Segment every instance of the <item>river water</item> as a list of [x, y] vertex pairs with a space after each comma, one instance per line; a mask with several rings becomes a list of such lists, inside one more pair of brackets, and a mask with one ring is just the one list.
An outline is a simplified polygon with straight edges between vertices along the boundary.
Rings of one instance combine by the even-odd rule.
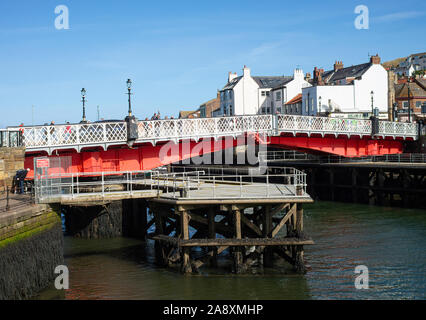
[[[315, 245], [305, 247], [305, 260], [309, 269], [306, 275], [289, 273], [285, 263], [277, 263], [276, 267], [261, 273], [245, 275], [233, 275], [221, 270], [205, 270], [199, 275], [183, 275], [174, 270], [155, 267], [153, 258], [154, 254], [152, 244], [133, 239], [123, 238], [100, 240], [85, 240], [65, 237], [65, 262], [70, 271], [69, 288], [66, 292], [49, 288], [40, 293], [37, 299], [55, 299], [59, 298], [72, 299], [426, 299], [426, 251], [423, 247], [426, 241], [426, 212], [422, 210], [378, 207], [362, 205], [325, 202], [318, 202], [305, 207], [305, 232], [315, 240]], [[369, 288], [361, 290], [355, 288], [355, 268], [358, 264], [368, 266]]]

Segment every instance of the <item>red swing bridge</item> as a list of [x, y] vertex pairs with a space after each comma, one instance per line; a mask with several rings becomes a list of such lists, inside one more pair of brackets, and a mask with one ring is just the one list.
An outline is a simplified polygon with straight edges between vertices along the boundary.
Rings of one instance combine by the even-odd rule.
[[100, 172], [149, 170], [172, 163], [248, 143], [247, 137], [252, 137], [255, 143], [283, 149], [348, 157], [372, 156], [403, 153], [406, 141], [416, 141], [419, 136], [419, 125], [415, 123], [407, 123], [384, 121], [373, 118], [369, 120], [363, 119], [347, 119], [324, 117], [285, 115], [246, 115], [208, 118], [139, 121], [133, 117], [128, 117], [122, 121], [105, 121], [90, 123], [13, 127], [8, 130], [21, 130], [22, 145], [26, 148], [25, 168], [31, 168], [27, 178], [34, 179], [34, 159], [41, 157], [53, 158], [66, 156], [72, 158], [72, 165], [66, 169], [70, 172]]

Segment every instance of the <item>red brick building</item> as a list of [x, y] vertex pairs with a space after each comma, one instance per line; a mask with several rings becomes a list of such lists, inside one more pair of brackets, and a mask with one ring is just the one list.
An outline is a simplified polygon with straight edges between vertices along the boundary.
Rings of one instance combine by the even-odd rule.
[[397, 108], [398, 120], [403, 122], [408, 121], [408, 111], [409, 105], [411, 112], [411, 121], [413, 121], [426, 118], [422, 111], [422, 105], [426, 103], [426, 79], [417, 77], [418, 78], [412, 78], [408, 81], [401, 83], [395, 85], [395, 99], [398, 105]]

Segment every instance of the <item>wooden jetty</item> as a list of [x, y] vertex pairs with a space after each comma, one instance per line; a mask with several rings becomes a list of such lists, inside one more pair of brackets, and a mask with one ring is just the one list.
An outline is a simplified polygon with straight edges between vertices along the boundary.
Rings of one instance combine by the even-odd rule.
[[[233, 261], [233, 272], [240, 273], [247, 271], [251, 266], [261, 264], [265, 267], [272, 267], [275, 254], [289, 262], [297, 272], [302, 273], [306, 271], [303, 258], [303, 246], [313, 244], [312, 240], [303, 233], [303, 204], [313, 202], [307, 194], [303, 196], [275, 196], [265, 197], [264, 193], [259, 191], [257, 195], [252, 190], [249, 196], [228, 198], [224, 195], [228, 189], [226, 183], [222, 186], [218, 183], [216, 193], [221, 196], [214, 198], [199, 198], [207, 192], [201, 188], [192, 192], [194, 198], [169, 198], [163, 193], [162, 197], [150, 199], [148, 203], [155, 220], [155, 233], [148, 236], [155, 241], [156, 257], [160, 264], [167, 265], [181, 264], [181, 271], [185, 273], [197, 272], [199, 268], [207, 263], [211, 266], [217, 266], [217, 256], [229, 248]], [[194, 258], [191, 249], [195, 247], [207, 248], [206, 253], [203, 257]], [[196, 230], [191, 238], [189, 231], [190, 226]]]

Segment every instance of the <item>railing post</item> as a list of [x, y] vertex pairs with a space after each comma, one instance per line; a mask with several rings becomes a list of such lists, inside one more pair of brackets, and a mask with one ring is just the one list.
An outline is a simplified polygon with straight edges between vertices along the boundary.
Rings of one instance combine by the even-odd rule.
[[269, 198], [269, 173], [267, 173], [266, 176], [267, 184], [266, 189], [267, 187], [267, 192], [266, 197]]
[[132, 177], [132, 172], [130, 172], [130, 194], [133, 195], [133, 187], [132, 180], [133, 182]]
[[242, 188], [242, 177], [240, 174], [240, 198], [242, 198], [243, 191]]
[[213, 199], [217, 198], [216, 197], [216, 193], [215, 188], [216, 188], [215, 181], [215, 176], [213, 176]]
[[104, 189], [105, 191], [104, 184], [104, 172], [102, 172], [102, 179], [101, 177], [102, 181], [101, 179], [102, 187], [102, 197], [104, 197]]
[[71, 174], [71, 180], [72, 178], [71, 183], [71, 194], [73, 200], [74, 198], [74, 176], [75, 175]]

